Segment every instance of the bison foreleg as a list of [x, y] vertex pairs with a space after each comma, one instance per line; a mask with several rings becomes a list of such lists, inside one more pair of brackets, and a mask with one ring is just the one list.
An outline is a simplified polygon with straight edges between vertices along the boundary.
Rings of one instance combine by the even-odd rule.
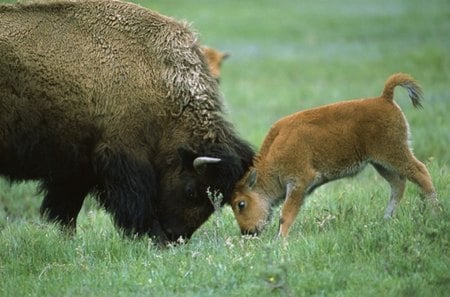
[[146, 234], [159, 241], [165, 242], [167, 239], [158, 220], [154, 203], [157, 194], [155, 173], [150, 163], [137, 161], [132, 157], [124, 153], [114, 153], [110, 148], [102, 148], [97, 156], [95, 165], [98, 177], [101, 180], [98, 193], [100, 200], [108, 211], [112, 214], [116, 225], [123, 230], [125, 234], [129, 236]]

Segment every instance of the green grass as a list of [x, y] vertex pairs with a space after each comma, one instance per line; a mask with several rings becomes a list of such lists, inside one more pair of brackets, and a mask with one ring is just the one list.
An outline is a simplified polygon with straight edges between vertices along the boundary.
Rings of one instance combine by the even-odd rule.
[[390, 74], [400, 71], [410, 73], [421, 83], [425, 93], [424, 110], [415, 110], [403, 90], [396, 91], [396, 100], [402, 107], [410, 123], [415, 154], [427, 164], [445, 210], [435, 215], [424, 211], [416, 187], [408, 183], [404, 198], [394, 218], [388, 221], [382, 219], [389, 193], [388, 185], [370, 168], [355, 178], [338, 181], [321, 187], [308, 199], [286, 241], [275, 240], [277, 211], [269, 230], [259, 238], [241, 238], [229, 207], [225, 207], [198, 230], [188, 244], [161, 250], [154, 248], [147, 239], [126, 240], [117, 233], [108, 216], [90, 200], [80, 214], [78, 232], [74, 238], [67, 238], [54, 227], [38, 219], [40, 196], [33, 183], [12, 185], [0, 180], [0, 296], [447, 296], [450, 289], [450, 201], [450, 155], [448, 151], [450, 143], [450, 98], [449, 94], [450, 68], [450, 8], [445, 0], [412, 0], [272, 1], [157, 0], [138, 2], [168, 15], [191, 22], [203, 43], [232, 53], [223, 66], [221, 88], [231, 119], [243, 136], [258, 147], [271, 124], [280, 117], [301, 109], [352, 98], [380, 95], [385, 80]]

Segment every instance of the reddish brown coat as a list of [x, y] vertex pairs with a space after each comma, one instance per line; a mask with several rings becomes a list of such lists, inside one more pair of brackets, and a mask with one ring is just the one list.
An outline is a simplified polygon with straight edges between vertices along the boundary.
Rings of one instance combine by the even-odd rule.
[[424, 164], [415, 158], [408, 144], [409, 129], [405, 116], [399, 107], [393, 100], [394, 88], [399, 85], [407, 89], [413, 106], [420, 107], [421, 89], [412, 77], [406, 74], [399, 73], [392, 75], [387, 81], [381, 97], [346, 101], [298, 112], [283, 118], [276, 122], [268, 133], [256, 158], [254, 166], [237, 185], [232, 200], [232, 208], [243, 233], [257, 233], [264, 229], [273, 204], [285, 200], [281, 213], [279, 233], [283, 236], [287, 235], [289, 228], [297, 215], [305, 196], [321, 185], [329, 181], [356, 174], [370, 163], [387, 180], [391, 187], [391, 198], [385, 213], [385, 217], [390, 217], [403, 194], [406, 178], [420, 187], [425, 197], [434, 203], [438, 204], [437, 196], [427, 169]]
[[205, 56], [211, 75], [218, 81], [220, 80], [220, 76], [222, 63], [225, 59], [229, 57], [229, 53], [227, 52], [222, 52], [214, 48], [210, 47], [202, 46], [201, 49], [203, 53]]

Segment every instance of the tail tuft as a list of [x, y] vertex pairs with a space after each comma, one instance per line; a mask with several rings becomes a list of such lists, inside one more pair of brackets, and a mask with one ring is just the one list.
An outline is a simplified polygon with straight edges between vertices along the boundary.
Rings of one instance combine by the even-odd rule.
[[391, 101], [393, 100], [394, 90], [396, 86], [400, 86], [406, 89], [414, 107], [418, 108], [422, 108], [421, 99], [422, 101], [423, 94], [422, 90], [415, 79], [409, 75], [404, 73], [397, 73], [392, 75], [387, 79], [382, 95], [382, 97], [386, 99]]

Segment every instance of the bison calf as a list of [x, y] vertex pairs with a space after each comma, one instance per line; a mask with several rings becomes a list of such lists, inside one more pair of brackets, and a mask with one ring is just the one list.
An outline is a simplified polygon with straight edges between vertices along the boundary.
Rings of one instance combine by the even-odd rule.
[[410, 98], [414, 107], [421, 107], [421, 89], [413, 78], [406, 74], [399, 73], [393, 75], [387, 80], [381, 97], [341, 102], [299, 112], [281, 119], [275, 123], [266, 137], [259, 153], [256, 157], [254, 166], [238, 183], [232, 198], [232, 208], [242, 232], [248, 234], [254, 234], [262, 231], [268, 218], [272, 205], [284, 199], [284, 203], [281, 212], [279, 235], [286, 236], [306, 196], [319, 186], [333, 180], [357, 174], [369, 163], [374, 166], [377, 171], [391, 186], [390, 200], [385, 211], [385, 217], [390, 217], [404, 194], [406, 178], [418, 185], [427, 199], [434, 205], [438, 205], [437, 195], [426, 166], [415, 158], [408, 144], [409, 131], [407, 122], [400, 108], [393, 100], [394, 88], [399, 85], [407, 89]]
[[202, 46], [201, 49], [206, 59], [211, 75], [218, 81], [220, 81], [220, 72], [222, 63], [225, 59], [229, 57], [229, 53], [227, 52], [222, 52], [214, 48], [210, 47]]

